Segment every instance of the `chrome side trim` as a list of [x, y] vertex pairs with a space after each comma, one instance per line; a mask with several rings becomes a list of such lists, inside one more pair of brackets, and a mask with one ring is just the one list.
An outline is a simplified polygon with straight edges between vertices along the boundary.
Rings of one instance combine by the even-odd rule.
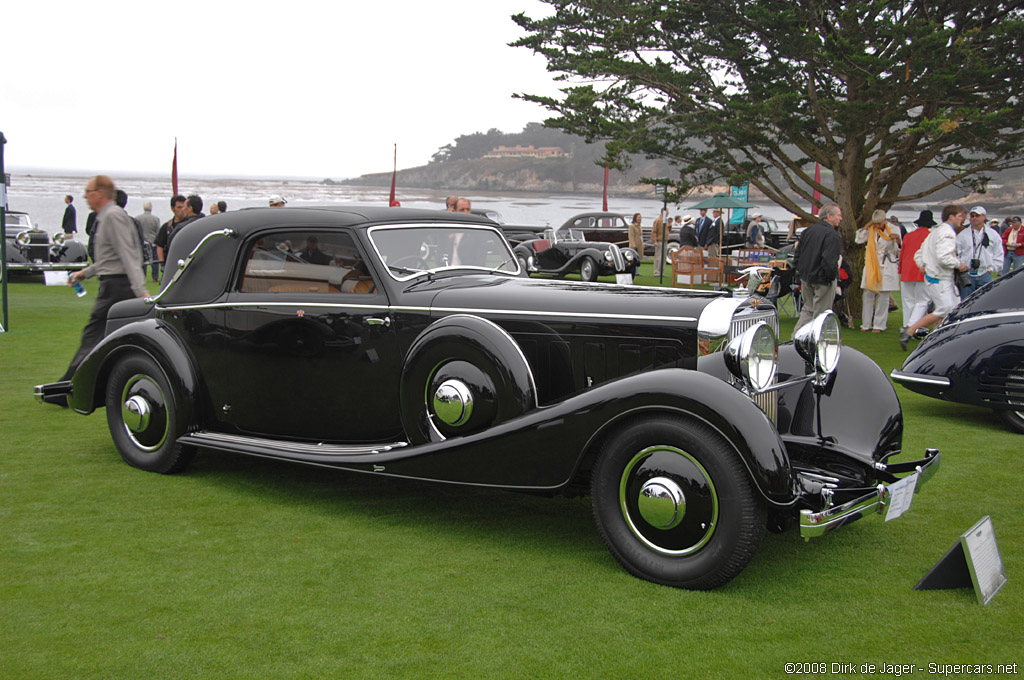
[[304, 308], [323, 308], [389, 310], [391, 312], [402, 312], [460, 314], [477, 316], [485, 314], [512, 315], [523, 315], [570, 318], [645, 321], [672, 322], [696, 322], [697, 318], [680, 316], [675, 317], [619, 314], [587, 313], [555, 311], [518, 310], [466, 308], [421, 307], [380, 305], [365, 305], [336, 302], [311, 302], [294, 300], [287, 302], [257, 301], [249, 302], [230, 302], [189, 305], [157, 306], [161, 310], [188, 310], [242, 307], [289, 307], [300, 306]]
[[939, 377], [913, 373], [906, 373], [896, 369], [890, 373], [890, 377], [894, 380], [901, 383], [914, 383], [944, 387], [950, 387], [951, 381], [946, 377], [939, 376]]
[[177, 270], [169, 283], [155, 296], [146, 297], [144, 300], [147, 304], [154, 304], [162, 298], [176, 283], [182, 274], [192, 262], [195, 256], [204, 246], [209, 241], [213, 238], [220, 236], [233, 237], [237, 236], [237, 232], [230, 229], [226, 229], [211, 232], [206, 235], [202, 239], [184, 260], [179, 260], [177, 266]]
[[1009, 311], [1005, 312], [996, 312], [967, 317], [948, 324], [943, 324], [939, 327], [943, 329], [952, 328], [961, 325], [971, 324], [977, 322], [1006, 321], [1024, 321], [1024, 311]]
[[[806, 540], [821, 536], [856, 520], [873, 515], [881, 515], [890, 503], [891, 493], [888, 485], [879, 483], [874, 490], [860, 497], [838, 506], [829, 507], [819, 513], [806, 509], [800, 510], [800, 536]], [[918, 477], [914, 493], [918, 493], [922, 486], [933, 477], [940, 465], [941, 455], [937, 449], [929, 449], [926, 453], [926, 458], [918, 461], [915, 467]]]
[[289, 453], [311, 455], [343, 456], [376, 454], [407, 446], [407, 442], [396, 442], [388, 444], [354, 446], [317, 443], [290, 442], [280, 440], [204, 431], [184, 435], [179, 441], [188, 444], [213, 448], [257, 448], [273, 450]]

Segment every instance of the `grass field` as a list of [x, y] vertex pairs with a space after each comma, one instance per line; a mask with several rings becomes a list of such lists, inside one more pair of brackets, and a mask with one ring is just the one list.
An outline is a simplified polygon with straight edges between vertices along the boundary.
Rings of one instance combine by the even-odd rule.
[[[32, 385], [57, 379], [74, 351], [97, 289], [90, 279], [87, 298], [77, 299], [69, 289], [22, 281], [9, 285], [10, 329], [0, 340], [0, 678], [495, 678], [784, 677], [787, 662], [917, 665], [916, 676], [928, 675], [928, 664], [1024, 664], [1024, 601], [1020, 577], [1024, 532], [1021, 496], [1023, 437], [1010, 433], [986, 410], [926, 399], [898, 388], [906, 419], [905, 457], [918, 457], [928, 445], [943, 449], [943, 466], [903, 518], [889, 524], [869, 519], [807, 544], [794, 532], [767, 536], [752, 564], [728, 586], [708, 594], [660, 587], [627, 575], [606, 551], [591, 520], [587, 499], [547, 499], [509, 493], [411, 483], [204, 452], [184, 475], [165, 476], [139, 471], [123, 463], [112, 445], [103, 411], [85, 417], [32, 400]], [[973, 590], [913, 591], [913, 586], [963, 533], [984, 515], [991, 515], [1010, 581], [989, 606], [977, 605]], [[845, 342], [870, 354], [886, 372], [902, 363], [895, 312], [884, 335], [845, 331]], [[793, 322], [784, 316], [782, 335], [788, 338]]]

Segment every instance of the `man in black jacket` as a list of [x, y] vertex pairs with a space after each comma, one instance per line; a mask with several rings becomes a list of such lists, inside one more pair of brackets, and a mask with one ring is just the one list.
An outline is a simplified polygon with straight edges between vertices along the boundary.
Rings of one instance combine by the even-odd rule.
[[822, 313], [831, 309], [834, 301], [839, 266], [840, 250], [840, 238], [836, 230], [842, 219], [841, 208], [835, 204], [828, 204], [822, 208], [820, 214], [821, 220], [804, 231], [797, 244], [794, 261], [801, 284], [801, 294], [802, 308], [794, 332]]

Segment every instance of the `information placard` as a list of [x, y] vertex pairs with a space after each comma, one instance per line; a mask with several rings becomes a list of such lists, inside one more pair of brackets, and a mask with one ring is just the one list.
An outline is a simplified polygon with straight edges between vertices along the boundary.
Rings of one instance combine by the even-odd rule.
[[990, 516], [986, 516], [960, 537], [973, 584], [980, 604], [987, 604], [1007, 581], [1007, 578]]

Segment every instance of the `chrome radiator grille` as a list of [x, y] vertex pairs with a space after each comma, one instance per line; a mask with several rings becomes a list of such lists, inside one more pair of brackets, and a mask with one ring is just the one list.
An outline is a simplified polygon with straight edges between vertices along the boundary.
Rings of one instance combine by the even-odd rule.
[[[778, 337], [779, 330], [778, 317], [774, 310], [759, 310], [748, 307], [741, 307], [733, 314], [729, 332], [729, 341], [738, 336], [761, 321], [766, 323]], [[777, 422], [778, 392], [774, 390], [754, 396], [753, 400], [766, 414], [772, 422]], [[736, 379], [730, 375], [730, 383], [735, 383]], [[773, 383], [778, 381], [776, 377]]]
[[612, 262], [616, 272], [624, 272], [626, 268], [624, 258], [619, 247], [613, 244], [609, 249], [612, 256]]

